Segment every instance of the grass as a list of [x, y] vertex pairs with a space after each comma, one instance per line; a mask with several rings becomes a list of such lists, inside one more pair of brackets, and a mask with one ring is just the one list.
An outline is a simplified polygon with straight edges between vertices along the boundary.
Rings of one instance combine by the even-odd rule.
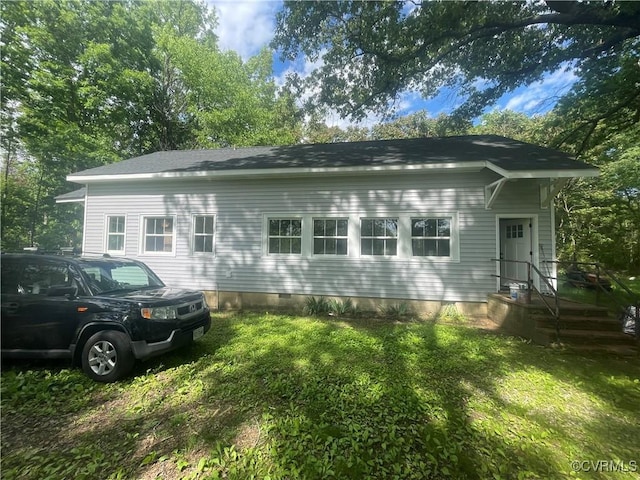
[[[515, 338], [498, 336], [472, 328], [429, 321], [339, 320], [249, 313], [238, 315], [214, 315], [214, 329], [191, 347], [142, 364], [131, 378], [118, 384], [98, 385], [63, 364], [13, 364], [2, 371], [2, 477], [32, 479], [63, 478], [86, 479], [216, 478], [239, 479], [327, 478], [432, 479], [494, 478], [498, 479], [639, 478], [640, 473], [615, 471], [640, 469], [638, 442], [640, 415], [640, 365], [637, 359], [590, 356], [538, 347]], [[572, 470], [572, 461], [583, 461], [581, 473]]]

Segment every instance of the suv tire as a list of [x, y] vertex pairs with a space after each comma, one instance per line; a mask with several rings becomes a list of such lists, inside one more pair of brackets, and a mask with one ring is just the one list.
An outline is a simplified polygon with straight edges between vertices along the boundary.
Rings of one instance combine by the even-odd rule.
[[130, 373], [134, 365], [135, 359], [131, 350], [128, 336], [120, 331], [106, 330], [97, 333], [90, 337], [83, 347], [82, 356], [82, 367], [85, 373], [91, 378], [96, 381], [106, 383], [115, 382]]

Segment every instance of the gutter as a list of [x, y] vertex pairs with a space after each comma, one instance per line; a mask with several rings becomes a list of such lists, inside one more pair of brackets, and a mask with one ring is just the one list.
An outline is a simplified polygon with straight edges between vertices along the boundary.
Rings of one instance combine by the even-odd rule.
[[469, 161], [465, 162], [434, 163], [413, 165], [358, 166], [350, 167], [319, 167], [289, 168], [214, 170], [210, 171], [156, 172], [144, 173], [95, 175], [84, 175], [72, 174], [66, 177], [68, 181], [82, 184], [132, 180], [191, 179], [217, 179], [240, 178], [296, 177], [311, 175], [346, 175], [363, 173], [370, 174], [432, 172], [455, 170], [462, 171], [479, 171], [486, 167], [507, 179], [528, 178], [555, 178], [594, 177], [599, 175], [599, 170], [594, 168], [583, 169], [510, 171], [497, 166], [489, 161]]

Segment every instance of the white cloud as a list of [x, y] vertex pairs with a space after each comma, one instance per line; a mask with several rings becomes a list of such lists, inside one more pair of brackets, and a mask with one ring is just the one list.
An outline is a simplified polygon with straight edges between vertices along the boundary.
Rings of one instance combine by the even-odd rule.
[[543, 79], [528, 86], [521, 92], [510, 97], [504, 106], [507, 109], [528, 114], [545, 112], [554, 106], [560, 97], [568, 92], [568, 91], [578, 78], [572, 69], [568, 67], [557, 71], [547, 76]]
[[218, 25], [216, 32], [219, 38], [219, 45], [222, 50], [232, 50], [236, 52], [245, 60], [255, 55], [272, 40], [274, 34], [276, 13], [282, 5], [282, 1], [264, 0], [208, 0], [208, 4], [215, 8], [218, 19]]
[[[255, 55], [272, 40], [274, 35], [276, 14], [282, 6], [282, 0], [207, 0], [207, 4], [215, 8], [218, 19], [217, 33], [221, 50], [234, 50], [245, 60]], [[496, 105], [497, 109], [508, 109], [528, 114], [543, 113], [552, 108], [560, 97], [565, 94], [577, 79], [569, 65], [547, 76], [542, 80], [504, 96]], [[406, 115], [425, 108], [433, 117], [441, 113], [448, 113], [462, 102], [455, 89], [444, 89], [439, 96], [428, 101], [423, 98], [416, 85], [402, 93], [394, 105], [399, 115]], [[275, 64], [274, 80], [277, 86], [284, 85], [288, 75], [295, 73], [304, 79], [323, 65], [322, 54], [318, 60], [313, 61], [303, 58], [284, 64]], [[324, 119], [328, 125], [345, 128], [351, 125], [370, 126], [383, 120], [380, 116], [371, 114], [363, 121], [356, 123], [348, 119], [342, 119], [337, 112], [331, 110]], [[298, 100], [300, 105], [318, 91], [317, 87], [304, 93]], [[486, 84], [486, 80], [479, 80], [476, 87], [481, 88]], [[412, 13], [409, 8], [406, 14]]]

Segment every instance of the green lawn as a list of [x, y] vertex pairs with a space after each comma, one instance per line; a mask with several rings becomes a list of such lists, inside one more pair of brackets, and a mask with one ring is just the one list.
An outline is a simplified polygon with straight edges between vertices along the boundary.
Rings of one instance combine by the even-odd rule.
[[[2, 477], [39, 479], [178, 478], [278, 479], [447, 478], [563, 479], [567, 478], [640, 479], [640, 363], [637, 358], [589, 356], [535, 346], [515, 338], [499, 336], [468, 327], [430, 322], [395, 322], [364, 319], [349, 321], [245, 313], [240, 315], [214, 315], [214, 329], [192, 347], [139, 365], [133, 377], [116, 385], [93, 384], [79, 371], [57, 364], [3, 366], [2, 379]], [[579, 462], [581, 472], [573, 472], [572, 462]]]

